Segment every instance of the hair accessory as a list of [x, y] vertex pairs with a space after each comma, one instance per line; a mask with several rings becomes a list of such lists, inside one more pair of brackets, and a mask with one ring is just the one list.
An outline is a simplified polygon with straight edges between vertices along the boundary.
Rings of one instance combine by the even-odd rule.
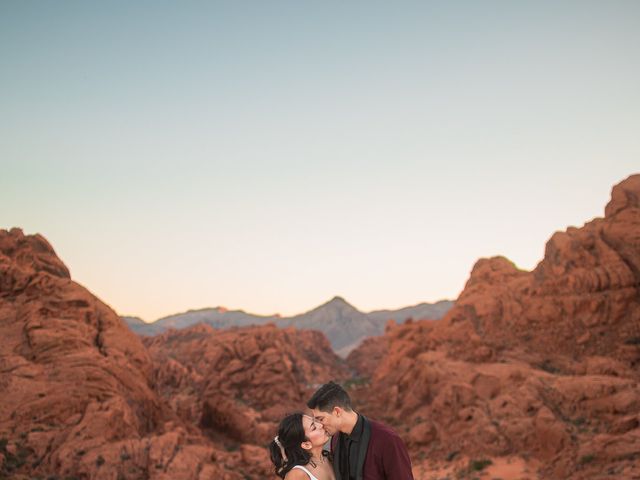
[[286, 456], [284, 448], [280, 441], [278, 436], [277, 435], [274, 439], [274, 441], [279, 448], [284, 461], [286, 462], [287, 460], [287, 456]]

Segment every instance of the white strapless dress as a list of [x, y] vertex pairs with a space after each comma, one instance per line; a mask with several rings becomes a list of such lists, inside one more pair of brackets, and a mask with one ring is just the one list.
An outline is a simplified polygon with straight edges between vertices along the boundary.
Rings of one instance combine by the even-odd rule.
[[309, 476], [310, 480], [318, 480], [317, 477], [316, 477], [306, 468], [303, 466], [297, 465], [292, 468], [297, 469], [303, 470], [308, 476]]

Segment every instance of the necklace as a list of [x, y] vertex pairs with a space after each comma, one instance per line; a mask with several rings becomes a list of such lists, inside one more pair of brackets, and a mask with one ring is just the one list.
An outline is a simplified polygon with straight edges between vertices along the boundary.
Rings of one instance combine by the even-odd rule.
[[319, 459], [313, 456], [312, 455], [311, 460], [318, 464], [323, 464], [325, 463], [325, 459], [324, 455], [321, 455]]

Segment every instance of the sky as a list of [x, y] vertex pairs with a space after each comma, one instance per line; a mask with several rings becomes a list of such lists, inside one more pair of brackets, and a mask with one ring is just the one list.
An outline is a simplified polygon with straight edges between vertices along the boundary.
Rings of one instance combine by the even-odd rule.
[[167, 1], [50, 2], [0, 1], [0, 228], [17, 227], [46, 236], [75, 279], [121, 314], [139, 316], [148, 321], [190, 309], [220, 306], [256, 313], [290, 315], [310, 310], [338, 294], [364, 312], [458, 297], [476, 260], [502, 254], [524, 269], [532, 269], [543, 257], [545, 243], [554, 232], [602, 216], [613, 185], [640, 170], [640, 1], [457, 1], [443, 2]]

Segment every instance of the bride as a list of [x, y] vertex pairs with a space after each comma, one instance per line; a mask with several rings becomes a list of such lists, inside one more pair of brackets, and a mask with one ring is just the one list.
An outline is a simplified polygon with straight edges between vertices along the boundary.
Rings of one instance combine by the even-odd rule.
[[330, 438], [320, 423], [315, 421], [311, 416], [300, 413], [295, 413], [285, 417], [279, 425], [278, 434], [269, 445], [271, 459], [275, 467], [275, 473], [280, 477], [287, 480], [336, 480], [327, 452], [323, 452], [323, 446]]

